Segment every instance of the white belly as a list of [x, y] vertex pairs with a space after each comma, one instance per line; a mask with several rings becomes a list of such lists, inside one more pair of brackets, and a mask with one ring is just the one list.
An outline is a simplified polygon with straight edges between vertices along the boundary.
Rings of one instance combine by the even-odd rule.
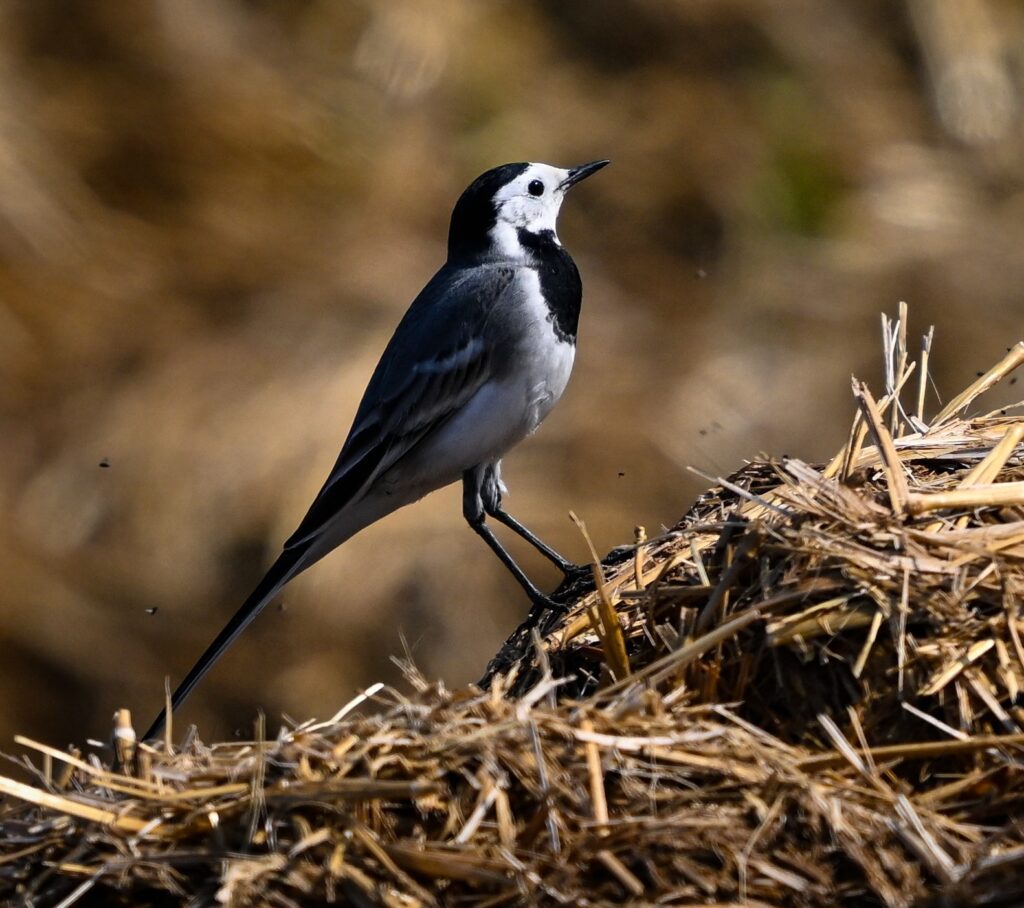
[[[572, 367], [574, 349], [570, 344], [559, 343], [553, 355], [542, 361], [530, 363], [513, 377], [488, 383], [435, 435], [401, 465], [401, 483], [413, 478], [413, 484], [436, 488], [458, 479], [468, 469], [478, 464], [496, 461], [519, 442], [534, 432], [556, 403], [566, 387]], [[389, 474], [388, 479], [400, 480]]]
[[526, 402], [525, 417], [526, 435], [531, 434], [548, 414], [561, 397], [567, 385], [574, 362], [575, 346], [555, 339], [549, 325], [543, 325], [544, 337], [527, 359], [527, 366], [524, 370], [524, 387]]

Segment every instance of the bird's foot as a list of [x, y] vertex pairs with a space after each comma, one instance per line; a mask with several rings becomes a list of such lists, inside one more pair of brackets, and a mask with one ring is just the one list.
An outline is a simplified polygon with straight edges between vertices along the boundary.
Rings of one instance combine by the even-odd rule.
[[565, 561], [558, 565], [564, 576], [563, 582], [561, 586], [571, 586], [577, 582], [585, 579], [590, 580], [593, 575], [593, 568], [591, 564], [577, 564], [569, 561]]
[[533, 607], [533, 611], [538, 613], [549, 612], [560, 614], [566, 613], [569, 609], [569, 605], [565, 603], [557, 601], [549, 596], [538, 593], [530, 596], [531, 603]]
[[574, 601], [587, 591], [594, 588], [593, 566], [589, 564], [576, 564], [567, 561], [561, 568], [563, 575], [562, 580], [549, 598], [559, 601]]

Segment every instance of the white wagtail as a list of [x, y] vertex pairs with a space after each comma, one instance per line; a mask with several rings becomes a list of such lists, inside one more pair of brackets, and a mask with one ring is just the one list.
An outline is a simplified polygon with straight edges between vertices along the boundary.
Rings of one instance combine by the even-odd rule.
[[[541, 163], [510, 163], [485, 172], [464, 191], [451, 214], [447, 261], [419, 294], [396, 329], [371, 378], [337, 462], [306, 515], [260, 583], [178, 686], [170, 702], [176, 709], [238, 635], [248, 626], [287, 582], [362, 529], [395, 510], [462, 478], [464, 516], [524, 588], [534, 605], [558, 607], [529, 580], [484, 521], [489, 515], [520, 535], [569, 576], [575, 567], [502, 509], [501, 456], [536, 429], [562, 395], [573, 365], [582, 288], [577, 267], [556, 236], [556, 219], [567, 190], [610, 162], [601, 160], [565, 170]], [[153, 738], [162, 730], [166, 717], [163, 711], [144, 737]]]

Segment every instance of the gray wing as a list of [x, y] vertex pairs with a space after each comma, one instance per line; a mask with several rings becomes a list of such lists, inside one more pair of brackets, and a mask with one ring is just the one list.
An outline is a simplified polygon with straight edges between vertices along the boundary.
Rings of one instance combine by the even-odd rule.
[[285, 544], [285, 550], [303, 544], [318, 533], [328, 521], [378, 477], [454, 415], [484, 384], [494, 363], [482, 335], [493, 308], [513, 285], [515, 270], [507, 265], [489, 264], [466, 270], [443, 267], [421, 292], [403, 318], [385, 350], [366, 389], [352, 427], [334, 468], [295, 533]]

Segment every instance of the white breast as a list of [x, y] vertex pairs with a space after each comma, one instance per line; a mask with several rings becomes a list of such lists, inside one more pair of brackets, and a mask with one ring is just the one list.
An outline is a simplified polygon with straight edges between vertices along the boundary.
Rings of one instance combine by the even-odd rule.
[[522, 269], [519, 280], [524, 305], [523, 322], [525, 328], [519, 349], [520, 363], [519, 376], [522, 380], [525, 406], [526, 434], [532, 433], [555, 405], [566, 388], [574, 361], [575, 345], [559, 339], [554, 332], [550, 312], [543, 298], [538, 273], [532, 269]]

